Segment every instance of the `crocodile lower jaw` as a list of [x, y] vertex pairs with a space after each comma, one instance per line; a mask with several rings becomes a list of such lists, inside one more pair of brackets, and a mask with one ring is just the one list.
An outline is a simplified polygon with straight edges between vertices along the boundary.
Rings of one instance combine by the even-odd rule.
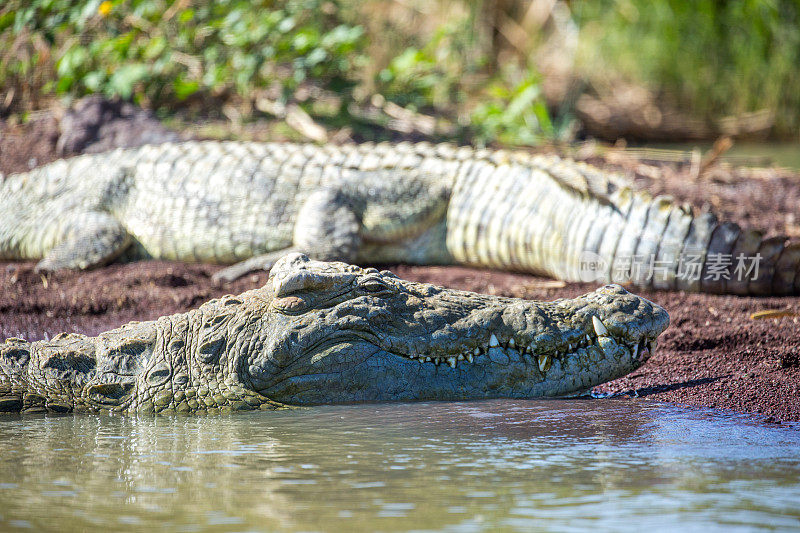
[[622, 347], [631, 354], [631, 359], [643, 363], [654, 353], [657, 343], [655, 338], [643, 338], [637, 341], [623, 341], [614, 338], [607, 334], [595, 336], [587, 334], [578, 342], [561, 347], [550, 348], [541, 346], [537, 347], [535, 343], [523, 343], [512, 338], [504, 342], [499, 341], [493, 332], [485, 345], [460, 353], [444, 355], [407, 355], [400, 356], [416, 361], [421, 364], [433, 364], [437, 366], [445, 364], [454, 369], [460, 364], [482, 363], [481, 358], [515, 360], [524, 364], [538, 367], [540, 372], [545, 373], [549, 370], [554, 360], [565, 360], [571, 357], [579, 357], [593, 350], [599, 351], [597, 355], [603, 357], [618, 347]]

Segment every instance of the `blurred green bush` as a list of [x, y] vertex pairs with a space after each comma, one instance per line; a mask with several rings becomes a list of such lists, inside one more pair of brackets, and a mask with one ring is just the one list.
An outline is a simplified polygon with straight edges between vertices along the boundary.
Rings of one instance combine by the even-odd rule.
[[248, 98], [254, 89], [277, 83], [290, 92], [308, 78], [337, 91], [352, 83], [350, 74], [363, 58], [363, 29], [359, 26], [343, 24], [325, 8], [324, 0], [289, 0], [276, 7], [273, 2], [238, 0], [217, 0], [213, 2], [142, 0], [7, 0], [0, 11], [0, 49], [5, 50], [0, 67], [0, 83], [4, 86], [31, 86], [45, 93], [80, 95], [94, 93], [130, 98], [153, 107], [171, 106], [196, 95], [222, 97], [234, 94]]
[[800, 2], [795, 0], [595, 0], [570, 2], [571, 10], [581, 28], [580, 71], [586, 78], [613, 82], [621, 78], [647, 86], [689, 113], [712, 122], [721, 118], [762, 110], [774, 112], [774, 135], [797, 139], [800, 128]]
[[[478, 120], [474, 141], [487, 142], [531, 143], [550, 133], [538, 126], [549, 124], [546, 108], [535, 87], [536, 79], [524, 73], [521, 87], [505, 89], [501, 78], [485, 69], [491, 52], [472, 39], [481, 1], [437, 23], [433, 38], [404, 34], [394, 26], [381, 35], [367, 35], [360, 21], [359, 2], [322, 0], [255, 1], [237, 0], [198, 1], [182, 0], [7, 0], [0, 5], [0, 84], [6, 92], [6, 102], [0, 101], [0, 110], [21, 112], [43, 106], [45, 97], [66, 95], [74, 97], [95, 93], [125, 98], [165, 113], [194, 106], [207, 113], [220, 103], [247, 104], [263, 93], [282, 103], [292, 101], [300, 89], [311, 87], [339, 95], [341, 104], [324, 112], [335, 125], [349, 122], [348, 104], [354, 100], [367, 101], [375, 92], [410, 110], [446, 116], [461, 124], [456, 135], [472, 137], [472, 118]], [[382, 64], [369, 57], [370, 38], [380, 47], [384, 37], [399, 43]], [[487, 104], [467, 105], [470, 99], [486, 93]], [[314, 116], [319, 108], [302, 99], [301, 105]], [[503, 109], [511, 104], [510, 114]], [[536, 108], [520, 109], [530, 104]]]
[[[353, 103], [366, 109], [370, 102], [385, 101], [402, 106], [406, 115], [429, 114], [452, 124], [441, 136], [477, 143], [531, 144], [568, 137], [574, 133], [571, 104], [576, 87], [610, 85], [623, 81], [644, 86], [687, 113], [712, 122], [724, 117], [766, 109], [775, 114], [775, 132], [780, 136], [796, 136], [800, 121], [800, 10], [797, 0], [697, 0], [576, 0], [551, 3], [526, 0], [283, 0], [102, 0], [2, 0], [0, 10], [0, 114], [21, 113], [46, 106], [48, 98], [98, 93], [130, 99], [167, 116], [181, 109], [211, 117], [226, 105], [237, 107], [245, 120], [257, 109], [278, 109], [256, 103], [265, 98], [280, 104], [295, 103], [326, 127], [350, 127], [358, 137], [381, 139], [393, 134], [382, 129], [391, 119], [374, 120], [375, 113], [354, 113]], [[565, 85], [571, 93], [546, 101], [536, 58], [543, 40], [530, 33], [546, 29], [547, 12], [555, 5], [566, 7], [581, 31], [577, 54], [563, 53], [572, 77]], [[534, 9], [546, 8], [542, 18]]]

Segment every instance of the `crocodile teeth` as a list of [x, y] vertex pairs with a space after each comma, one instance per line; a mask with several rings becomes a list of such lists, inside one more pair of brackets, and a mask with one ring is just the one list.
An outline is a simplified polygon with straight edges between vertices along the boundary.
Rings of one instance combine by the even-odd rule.
[[474, 357], [475, 356], [479, 356], [481, 353], [481, 352], [480, 348], [476, 347], [473, 352]]
[[595, 316], [592, 316], [593, 327], [595, 331], [598, 336], [608, 336], [608, 331], [607, 329], [600, 319]]
[[515, 342], [513, 338], [509, 340], [508, 345], [509, 348], [515, 348]]
[[491, 334], [489, 341], [489, 347], [498, 347], [499, 345], [499, 343], [497, 337], [496, 338], [495, 334]]
[[425, 357], [424, 360], [424, 362], [430, 362], [432, 360], [431, 357]]
[[656, 340], [648, 341], [643, 340], [641, 343], [642, 347], [641, 352], [641, 359], [648, 359], [652, 355], [655, 350], [656, 346]]
[[456, 357], [448, 357], [446, 360], [448, 364], [451, 368], [455, 368], [456, 366]]
[[465, 356], [462, 354], [460, 354], [456, 357], [457, 361], [461, 361], [465, 359]]
[[639, 355], [639, 351], [640, 343], [636, 343], [632, 350], [632, 358], [634, 361], [637, 360], [637, 359]]
[[468, 354], [467, 353], [466, 358], [469, 363], [472, 363], [473, 361], [473, 356], [472, 354]]
[[550, 356], [546, 354], [538, 355], [538, 366], [541, 372], [546, 372], [550, 368], [551, 362]]

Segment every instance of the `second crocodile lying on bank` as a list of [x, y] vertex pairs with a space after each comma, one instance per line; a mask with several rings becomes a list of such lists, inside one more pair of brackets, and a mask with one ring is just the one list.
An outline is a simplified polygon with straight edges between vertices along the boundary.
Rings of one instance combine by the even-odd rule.
[[0, 345], [0, 411], [140, 411], [278, 408], [283, 405], [422, 400], [450, 400], [505, 397], [521, 398], [574, 395], [637, 369], [649, 356], [669, 320], [666, 310], [617, 286], [607, 286], [578, 298], [545, 303], [483, 295], [400, 280], [390, 273], [338, 263], [316, 262], [301, 254], [290, 254], [277, 262], [264, 288], [208, 302], [196, 310], [141, 323], [134, 322], [95, 337], [64, 333], [50, 340], [30, 343], [13, 338]]
[[370, 144], [345, 146], [231, 142], [188, 142], [165, 144], [76, 157], [7, 178], [0, 186], [0, 259], [41, 259], [38, 269], [87, 268], [120, 259], [151, 258], [236, 264], [218, 274], [228, 280], [256, 268], [268, 269], [284, 252], [299, 251], [318, 259], [366, 263], [466, 264], [539, 273], [562, 279], [631, 282], [638, 286], [746, 294], [800, 294], [800, 245], [718, 221], [709, 213], [698, 215], [668, 199], [634, 191], [619, 177], [582, 164], [553, 157], [425, 144]]

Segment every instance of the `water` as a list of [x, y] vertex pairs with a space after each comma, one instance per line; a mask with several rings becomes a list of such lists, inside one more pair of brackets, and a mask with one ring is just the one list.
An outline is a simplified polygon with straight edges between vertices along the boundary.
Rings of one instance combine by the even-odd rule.
[[170, 417], [10, 416], [0, 419], [0, 530], [133, 530], [224, 531], [439, 530], [471, 532], [485, 530], [621, 531], [666, 530], [679, 523], [685, 531], [800, 530], [800, 428], [767, 426], [747, 417], [645, 402], [610, 400], [504, 401], [324, 407], [301, 410], [234, 415]]
[[[777, 166], [796, 170], [800, 170], [800, 144], [787, 142], [769, 142], [761, 143], [755, 142], [737, 141], [730, 150], [724, 153], [721, 159], [730, 163], [735, 166]], [[711, 148], [713, 143], [649, 143], [644, 148], [664, 149], [675, 151], [674, 156], [681, 155], [677, 152], [683, 152], [681, 159], [686, 161], [690, 160], [692, 150], [698, 149], [705, 155]]]

